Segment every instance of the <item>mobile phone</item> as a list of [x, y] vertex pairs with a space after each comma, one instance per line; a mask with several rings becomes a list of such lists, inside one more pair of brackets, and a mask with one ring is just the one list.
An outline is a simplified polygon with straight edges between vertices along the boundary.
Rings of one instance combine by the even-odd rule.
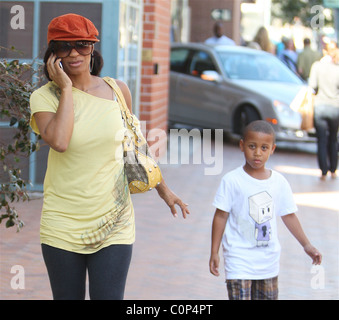
[[[59, 63], [59, 67], [63, 70], [63, 66], [61, 60]], [[57, 56], [54, 61], [55, 62], [58, 58]], [[53, 51], [52, 53], [54, 53]]]

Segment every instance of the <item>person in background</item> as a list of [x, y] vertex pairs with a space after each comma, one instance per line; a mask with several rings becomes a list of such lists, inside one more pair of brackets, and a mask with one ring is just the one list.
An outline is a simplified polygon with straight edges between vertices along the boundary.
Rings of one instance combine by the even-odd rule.
[[213, 37], [208, 38], [205, 42], [205, 44], [214, 45], [236, 45], [236, 43], [231, 39], [224, 35], [223, 32], [222, 28], [223, 26], [221, 22], [216, 22], [213, 29], [214, 35]]
[[249, 42], [248, 47], [255, 49], [261, 50], [274, 54], [275, 52], [275, 47], [271, 41], [270, 41], [268, 32], [266, 28], [264, 27], [260, 27], [257, 32], [256, 36], [254, 37], [253, 41]]
[[303, 42], [304, 44], [304, 50], [300, 53], [299, 54], [297, 60], [297, 70], [302, 79], [306, 81], [308, 81], [309, 76], [312, 64], [317, 61], [321, 59], [322, 55], [319, 51], [312, 50], [311, 46], [311, 42], [309, 38], [305, 38]]
[[295, 48], [294, 41], [291, 39], [286, 39], [285, 43], [284, 41], [285, 48], [279, 53], [278, 58], [288, 66], [293, 72], [297, 73], [297, 61], [298, 55], [295, 50]]
[[324, 50], [324, 56], [321, 60], [314, 63], [311, 68], [309, 80], [309, 85], [315, 90], [316, 94], [314, 100], [314, 121], [317, 137], [317, 155], [319, 167], [321, 171], [321, 180], [325, 181], [329, 170], [333, 179], [335, 179], [338, 160], [338, 141], [337, 136], [339, 124], [339, 50], [335, 42], [328, 42]]
[[279, 57], [281, 52], [285, 49], [285, 43], [287, 39], [285, 36], [283, 36], [280, 41], [275, 44], [275, 50], [276, 48], [275, 53], [278, 58]]

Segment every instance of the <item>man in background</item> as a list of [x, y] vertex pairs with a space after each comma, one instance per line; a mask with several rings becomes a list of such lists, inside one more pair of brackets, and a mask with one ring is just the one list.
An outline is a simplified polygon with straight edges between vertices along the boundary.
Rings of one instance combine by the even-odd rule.
[[319, 51], [315, 51], [311, 49], [311, 42], [309, 38], [305, 38], [304, 41], [304, 50], [298, 55], [297, 66], [299, 75], [306, 81], [308, 81], [312, 64], [316, 61], [320, 60], [322, 56], [320, 52]]
[[236, 43], [231, 39], [224, 35], [222, 29], [222, 23], [220, 22], [216, 22], [213, 29], [214, 35], [213, 37], [209, 38], [205, 41], [205, 44], [214, 45], [236, 45]]

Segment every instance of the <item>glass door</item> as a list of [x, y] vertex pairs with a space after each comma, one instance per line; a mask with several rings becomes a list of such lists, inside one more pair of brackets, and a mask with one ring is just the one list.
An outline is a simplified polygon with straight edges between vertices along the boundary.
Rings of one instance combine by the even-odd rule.
[[120, 0], [120, 13], [119, 36], [118, 59], [117, 78], [125, 82], [131, 91], [133, 104], [132, 108], [134, 114], [139, 115], [140, 86], [142, 41], [143, 9], [143, 0]]

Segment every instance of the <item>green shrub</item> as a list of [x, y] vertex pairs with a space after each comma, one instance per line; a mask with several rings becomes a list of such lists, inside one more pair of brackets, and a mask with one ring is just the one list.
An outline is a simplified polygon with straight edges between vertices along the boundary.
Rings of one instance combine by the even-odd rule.
[[29, 124], [30, 118], [30, 114], [29, 99], [31, 94], [37, 87], [37, 71], [34, 71], [33, 64], [21, 63], [17, 60], [8, 61], [4, 59], [0, 59], [0, 121], [8, 123], [15, 133], [12, 139], [6, 139], [0, 136], [0, 222], [5, 221], [5, 227], [11, 227], [16, 226], [18, 231], [22, 228], [24, 224], [14, 206], [14, 202], [29, 200], [26, 187], [27, 182], [21, 176], [21, 170], [19, 167], [20, 158], [28, 157], [39, 148], [39, 136], [35, 143], [30, 140], [31, 132]]

